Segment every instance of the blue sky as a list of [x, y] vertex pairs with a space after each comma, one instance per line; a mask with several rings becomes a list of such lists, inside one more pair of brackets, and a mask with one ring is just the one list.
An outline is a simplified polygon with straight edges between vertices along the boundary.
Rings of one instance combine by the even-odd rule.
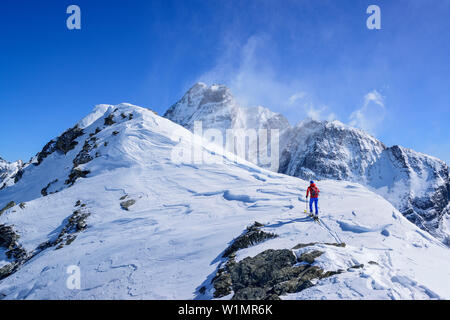
[[[255, 0], [238, 1], [226, 0], [131, 1], [81, 0], [65, 1], [1, 0], [0, 7], [0, 100], [3, 115], [0, 119], [0, 156], [11, 161], [22, 159], [26, 161], [52, 139], [90, 112], [94, 105], [101, 103], [114, 104], [125, 102], [152, 108], [161, 114], [197, 81], [227, 84], [243, 105], [263, 105], [283, 114], [294, 124], [306, 117], [333, 119], [364, 128], [388, 145], [397, 144], [439, 157], [450, 164], [450, 143], [448, 126], [450, 118], [450, 0], [370, 0], [275, 0], [271, 1]], [[381, 7], [382, 30], [367, 30], [366, 25], [366, 9], [371, 3]], [[66, 25], [66, 7], [76, 3], [81, 9], [81, 30], [67, 30]]]

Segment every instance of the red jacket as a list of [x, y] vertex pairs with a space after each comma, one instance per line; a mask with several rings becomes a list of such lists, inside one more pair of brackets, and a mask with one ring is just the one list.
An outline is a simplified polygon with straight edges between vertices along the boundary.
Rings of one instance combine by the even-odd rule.
[[[308, 187], [306, 197], [308, 197], [311, 192], [311, 198], [318, 198], [320, 191], [315, 184], [312, 184]], [[313, 196], [313, 190], [311, 189], [315, 188], [316, 194], [317, 195]]]

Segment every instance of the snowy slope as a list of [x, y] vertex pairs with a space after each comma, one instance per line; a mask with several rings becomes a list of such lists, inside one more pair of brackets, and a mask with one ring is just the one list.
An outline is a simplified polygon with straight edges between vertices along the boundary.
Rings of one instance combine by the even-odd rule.
[[[345, 125], [337, 121], [324, 121], [304, 120], [294, 127], [290, 126], [288, 122], [282, 115], [276, 114], [263, 107], [245, 108], [238, 106], [229, 89], [222, 85], [207, 86], [200, 82], [187, 92], [184, 97], [166, 112], [166, 117], [192, 131], [194, 130], [194, 121], [201, 121], [204, 128], [213, 128], [224, 132], [228, 129], [252, 129], [256, 128], [279, 129], [279, 159], [275, 171], [304, 179], [330, 179], [357, 182], [367, 186], [387, 199], [411, 221], [434, 236], [445, 242], [450, 242], [450, 234], [445, 222], [449, 217], [444, 209], [450, 202], [450, 177], [447, 165], [441, 160], [398, 146], [389, 147], [365, 132]], [[255, 157], [248, 156], [246, 159], [265, 168], [275, 169], [273, 166], [265, 166]], [[250, 137], [250, 143], [256, 143]]]
[[[317, 244], [312, 246], [326, 252], [313, 263], [330, 271], [364, 263], [363, 267], [317, 281], [314, 286], [300, 292], [282, 295], [283, 299], [359, 298], [364, 299], [409, 299], [450, 298], [450, 254], [448, 249], [405, 219], [389, 202], [358, 184], [334, 181], [321, 181], [322, 198], [321, 205], [323, 226], [315, 223], [303, 215], [306, 181], [268, 171], [243, 160], [231, 161], [231, 155], [193, 137], [189, 131], [149, 110], [127, 104], [115, 106], [100, 105], [76, 126], [48, 144], [25, 170], [21, 180], [0, 192], [0, 208], [13, 201], [17, 204], [0, 214], [0, 226], [9, 226], [21, 237], [12, 246], [29, 257], [15, 271], [0, 281], [0, 297], [11, 299], [209, 299], [215, 295], [211, 281], [224, 259], [221, 255], [235, 237], [256, 220], [265, 224], [264, 230], [276, 233], [278, 237], [238, 251], [237, 260], [254, 256], [267, 249], [288, 249], [297, 255], [312, 248], [290, 249], [300, 243], [346, 242], [346, 248]], [[188, 154], [196, 147], [215, 160], [212, 164], [173, 161], [180, 152]], [[71, 290], [66, 287], [67, 269], [71, 265], [79, 266], [81, 273], [81, 290]], [[24, 255], [7, 256], [7, 250], [0, 244], [0, 271]]]

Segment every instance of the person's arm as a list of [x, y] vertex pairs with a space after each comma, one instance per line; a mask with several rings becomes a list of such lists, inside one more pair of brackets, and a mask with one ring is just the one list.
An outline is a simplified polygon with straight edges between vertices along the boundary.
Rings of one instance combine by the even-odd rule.
[[309, 186], [307, 189], [306, 199], [307, 198], [308, 198], [310, 190]]

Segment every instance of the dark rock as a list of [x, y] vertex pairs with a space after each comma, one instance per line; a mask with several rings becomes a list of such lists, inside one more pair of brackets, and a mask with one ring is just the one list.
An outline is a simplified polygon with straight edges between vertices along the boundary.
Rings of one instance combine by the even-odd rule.
[[331, 276], [340, 274], [345, 272], [345, 270], [341, 269], [340, 269], [336, 271], [326, 271], [325, 274], [324, 272], [320, 278], [324, 278], [331, 277]]
[[304, 281], [298, 278], [295, 278], [290, 280], [276, 284], [273, 288], [272, 290], [278, 295], [284, 295], [288, 293], [294, 293], [299, 292], [305, 289], [313, 286], [313, 284], [309, 281], [308, 280]]
[[55, 179], [55, 180], [49, 183], [46, 187], [41, 190], [42, 197], [43, 195], [44, 197], [48, 195], [48, 189], [50, 186], [58, 181], [58, 179]]
[[294, 250], [304, 248], [309, 246], [313, 246], [318, 244], [322, 244], [327, 245], [339, 247], [346, 247], [346, 244], [344, 243], [322, 243], [315, 242], [311, 243], [308, 243], [304, 244], [302, 243], [298, 244], [292, 248]]
[[368, 264], [373, 265], [379, 265], [377, 262], [373, 261], [369, 261]]
[[0, 246], [5, 248], [9, 250], [13, 249], [15, 245], [17, 240], [19, 239], [19, 234], [15, 233], [12, 227], [0, 224]]
[[17, 204], [13, 201], [10, 201], [5, 207], [0, 210], [0, 215], [1, 215], [7, 210], [15, 206]]
[[54, 152], [56, 149], [56, 142], [53, 140], [49, 141], [44, 147], [41, 152], [38, 153], [37, 158], [37, 164], [35, 165], [40, 165], [44, 159]]
[[257, 222], [255, 222], [252, 226], [248, 227], [245, 233], [236, 238], [232, 243], [224, 252], [223, 257], [227, 257], [231, 254], [241, 249], [249, 247], [264, 241], [268, 239], [276, 238], [278, 236], [272, 233], [268, 233], [261, 230], [260, 229], [263, 225]]
[[20, 261], [25, 260], [28, 255], [26, 251], [18, 242], [20, 237], [14, 230], [11, 226], [4, 225], [0, 225], [0, 246], [7, 250], [5, 253], [8, 258]]
[[95, 143], [98, 139], [96, 137], [92, 137], [89, 139], [85, 140], [85, 142], [82, 149], [73, 160], [74, 167], [76, 167], [80, 165], [85, 164], [93, 160], [93, 157], [89, 154], [91, 153], [89, 152], [98, 147]]
[[17, 265], [14, 263], [10, 263], [0, 268], [0, 280], [5, 278], [14, 273], [17, 268]]
[[267, 293], [266, 289], [258, 287], [246, 287], [244, 288], [243, 288], [237, 292], [236, 292], [232, 298], [232, 300], [263, 300], [267, 297]]
[[21, 180], [22, 176], [23, 178], [24, 171], [23, 169], [19, 169], [17, 173], [15, 174], [14, 179], [14, 183], [16, 183]]
[[[236, 251], [259, 242], [260, 236], [253, 239], [253, 235], [261, 232], [262, 224], [255, 222], [225, 250], [223, 257], [228, 259], [218, 269], [215, 276], [211, 281], [215, 290], [214, 297], [219, 298], [226, 296], [234, 292], [232, 300], [279, 300], [281, 295], [298, 292], [313, 286], [312, 280], [325, 278], [345, 272], [344, 270], [330, 271], [325, 271], [319, 267], [311, 265], [323, 252], [316, 250], [304, 253], [297, 259], [293, 252], [288, 249], [275, 250], [271, 249], [266, 250], [253, 257], [248, 257], [238, 262], [235, 261]], [[306, 244], [299, 244], [293, 248], [299, 249], [317, 244], [316, 242]], [[325, 243], [332, 246], [344, 247], [346, 244]], [[298, 261], [303, 263], [299, 266]]]
[[80, 165], [85, 164], [93, 160], [93, 159], [89, 153], [89, 151], [81, 150], [74, 159], [73, 161], [74, 167], [76, 167]]
[[231, 294], [231, 288], [232, 284], [231, 275], [227, 272], [221, 272], [221, 273], [217, 275], [213, 281], [214, 289], [215, 287], [214, 296], [215, 298], [227, 296], [227, 295]]
[[67, 245], [70, 245], [76, 238], [78, 233], [85, 230], [87, 227], [86, 219], [91, 215], [87, 210], [79, 209], [74, 211], [72, 215], [67, 219], [67, 222], [59, 234], [55, 241], [48, 241], [45, 243], [40, 245], [41, 250], [52, 246], [56, 246], [55, 250], [56, 249], [60, 249]]
[[233, 284], [233, 288], [235, 292], [241, 289], [251, 286], [265, 287], [275, 285], [280, 273], [280, 269], [293, 266], [296, 262], [296, 259], [292, 251], [286, 249], [282, 250], [277, 250], [269, 249], [252, 258], [249, 257], [244, 259], [238, 263], [230, 271]]
[[136, 200], [132, 199], [129, 200], [125, 201], [124, 201], [120, 203], [120, 205], [123, 210], [127, 210], [128, 211], [130, 207], [136, 203]]
[[352, 266], [347, 269], [347, 270], [356, 269], [360, 269], [364, 267], [364, 264], [359, 264]]
[[315, 259], [323, 254], [324, 252], [316, 250], [310, 252], [306, 252], [300, 255], [299, 259], [298, 257], [298, 262], [305, 262], [309, 264], [310, 264], [314, 263]]
[[25, 209], [26, 205], [27, 204], [23, 202], [19, 204], [19, 206], [21, 209]]
[[104, 119], [104, 125], [109, 126], [113, 125], [114, 124], [115, 124], [114, 118], [114, 114], [112, 112], [109, 116]]
[[116, 136], [117, 135], [120, 133], [117, 131], [113, 131], [112, 135]]
[[41, 244], [33, 251], [29, 253], [18, 243], [19, 235], [15, 232], [11, 226], [0, 225], [0, 246], [7, 249], [6, 254], [9, 259], [13, 259], [13, 262], [0, 268], [0, 280], [9, 276], [15, 272], [25, 263], [44, 250], [51, 247], [56, 246], [55, 250], [63, 248], [66, 245], [70, 245], [76, 238], [78, 233], [86, 229], [87, 225], [86, 220], [90, 214], [88, 211], [79, 209], [73, 212], [73, 214], [68, 218], [65, 225], [55, 240], [49, 240]]
[[84, 178], [91, 172], [88, 170], [81, 170], [77, 168], [74, 168], [69, 175], [69, 177], [65, 182], [65, 184], [71, 186], [75, 183], [78, 178]]
[[[344, 272], [342, 271], [332, 271], [324, 272], [321, 268], [308, 264], [300, 265], [296, 265], [296, 259], [292, 251], [287, 249], [277, 250], [269, 249], [253, 257], [248, 257], [237, 263], [219, 270], [218, 277], [212, 281], [216, 289], [216, 281], [227, 279], [227, 281], [221, 281], [221, 289], [226, 288], [218, 293], [216, 297], [221, 297], [230, 293], [229, 284], [231, 278], [231, 287], [235, 293], [232, 299], [239, 300], [257, 300], [276, 299], [285, 294], [299, 292], [313, 286], [311, 281], [315, 279], [321, 279]], [[305, 260], [312, 261], [320, 252], [313, 252]], [[232, 277], [228, 279], [228, 273]]]
[[76, 126], [75, 127], [70, 129], [65, 132], [59, 137], [58, 138], [55, 145], [56, 150], [60, 152], [65, 154], [75, 148], [75, 146], [79, 143], [75, 141], [78, 137], [79, 137], [84, 134], [82, 129], [81, 129]]

